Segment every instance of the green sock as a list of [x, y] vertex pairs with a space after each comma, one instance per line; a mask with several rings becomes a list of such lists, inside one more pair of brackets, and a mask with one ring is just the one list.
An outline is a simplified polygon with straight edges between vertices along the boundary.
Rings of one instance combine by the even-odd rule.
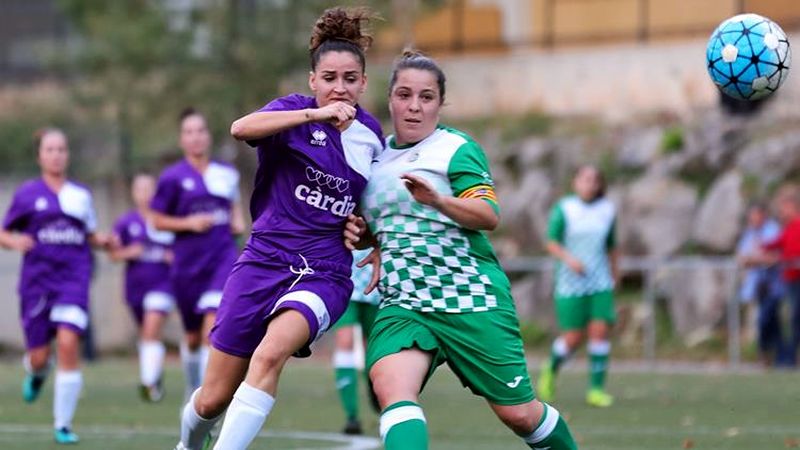
[[611, 344], [607, 341], [591, 341], [588, 346], [589, 360], [589, 379], [590, 389], [598, 389], [602, 390], [604, 388], [608, 369], [608, 363]]
[[544, 404], [545, 408], [544, 413], [539, 423], [533, 433], [524, 439], [529, 447], [535, 450], [542, 450], [546, 449], [555, 450], [577, 450], [577, 446], [566, 423], [555, 408], [547, 404]]
[[569, 350], [564, 339], [559, 336], [553, 343], [551, 349], [550, 362], [553, 373], [557, 373], [561, 365], [569, 358], [570, 354]]
[[342, 405], [348, 420], [358, 419], [358, 374], [355, 368], [340, 367], [335, 369], [335, 375], [336, 385]]
[[385, 450], [428, 450], [428, 436], [425, 418], [421, 406], [411, 401], [401, 401], [391, 405], [384, 410], [380, 418], [380, 433], [383, 438]]

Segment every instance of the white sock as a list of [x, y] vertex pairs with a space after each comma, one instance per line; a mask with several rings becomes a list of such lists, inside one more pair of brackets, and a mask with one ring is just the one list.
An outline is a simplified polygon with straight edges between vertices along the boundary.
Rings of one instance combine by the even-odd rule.
[[140, 375], [141, 384], [148, 386], [154, 385], [159, 379], [162, 373], [165, 354], [165, 347], [163, 343], [159, 341], [146, 341], [142, 340], [139, 345]]
[[201, 357], [200, 348], [192, 352], [185, 343], [182, 343], [180, 349], [181, 358], [186, 384], [186, 395], [187, 397], [200, 387], [201, 383], [200, 372]]
[[78, 402], [82, 386], [82, 373], [78, 370], [72, 371], [57, 371], [55, 378], [55, 385], [53, 409], [54, 419], [54, 426], [56, 429], [65, 428], [71, 428], [73, 419]]
[[210, 419], [205, 419], [198, 414], [194, 405], [196, 397], [200, 389], [193, 392], [183, 409], [181, 420], [181, 442], [184, 448], [188, 450], [198, 450], [202, 448], [205, 438], [214, 426], [222, 416], [222, 414]]
[[246, 449], [261, 429], [275, 402], [274, 398], [269, 394], [249, 385], [245, 382], [242, 382], [234, 395], [233, 401], [229, 407], [218, 439], [213, 450], [231, 450]]

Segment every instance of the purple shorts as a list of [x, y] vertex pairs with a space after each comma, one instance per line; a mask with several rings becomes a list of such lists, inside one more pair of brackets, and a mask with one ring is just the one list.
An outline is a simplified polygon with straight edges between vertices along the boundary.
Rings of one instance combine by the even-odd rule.
[[249, 359], [264, 337], [269, 323], [279, 312], [290, 309], [300, 312], [307, 320], [310, 330], [310, 339], [294, 356], [306, 357], [311, 354], [310, 345], [334, 324], [346, 310], [353, 287], [350, 277], [350, 267], [324, 260], [308, 260], [308, 267], [298, 255], [290, 255], [275, 251], [267, 253], [247, 247], [235, 265], [226, 285], [210, 339], [213, 347], [228, 354]]
[[176, 301], [184, 327], [185, 331], [197, 331], [201, 329], [204, 315], [210, 312], [215, 312], [219, 307], [224, 286], [230, 273], [234, 260], [229, 262], [225, 261], [199, 274], [186, 275], [174, 272], [172, 279]]
[[20, 312], [20, 317], [25, 337], [26, 346], [28, 350], [49, 344], [59, 327], [65, 327], [73, 330], [82, 336], [89, 324], [88, 303], [88, 296], [73, 295], [56, 292], [51, 292], [46, 294], [37, 295], [27, 294], [21, 297]]
[[138, 325], [141, 326], [143, 321], [145, 311], [153, 311], [161, 313], [165, 315], [169, 314], [175, 308], [175, 298], [170, 292], [160, 289], [155, 289], [149, 291], [142, 296], [132, 299], [128, 299], [127, 303], [130, 310], [131, 314]]

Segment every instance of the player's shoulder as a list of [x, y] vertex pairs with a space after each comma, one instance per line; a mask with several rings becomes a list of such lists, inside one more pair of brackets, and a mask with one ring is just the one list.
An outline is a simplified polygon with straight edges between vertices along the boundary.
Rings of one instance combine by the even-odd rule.
[[383, 133], [382, 128], [379, 121], [375, 117], [362, 107], [357, 106], [356, 117], [355, 116], [356, 121], [360, 123], [370, 130], [376, 137], [379, 141], [383, 142]]
[[15, 192], [15, 196], [21, 196], [28, 195], [34, 193], [39, 193], [43, 190], [44, 186], [44, 181], [40, 178], [32, 178], [26, 180], [19, 184]]
[[135, 208], [127, 211], [120, 215], [116, 220], [116, 224], [125, 224], [133, 222], [139, 222], [144, 220], [141, 215]]
[[315, 106], [315, 98], [299, 93], [292, 93], [287, 95], [276, 98], [267, 103], [260, 111], [289, 111], [308, 108]]
[[439, 125], [435, 132], [439, 135], [441, 140], [448, 142], [460, 147], [466, 144], [467, 145], [480, 149], [481, 147], [471, 135], [459, 129], [445, 125]]
[[191, 167], [185, 159], [186, 158], [181, 158], [181, 159], [165, 167], [159, 176], [159, 183], [172, 182], [179, 182], [194, 170]]

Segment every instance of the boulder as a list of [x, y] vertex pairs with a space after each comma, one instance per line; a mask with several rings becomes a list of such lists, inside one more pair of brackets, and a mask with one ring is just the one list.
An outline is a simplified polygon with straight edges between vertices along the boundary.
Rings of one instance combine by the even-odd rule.
[[761, 181], [763, 188], [784, 179], [789, 174], [800, 167], [800, 131], [787, 131], [777, 136], [763, 140], [754, 141], [745, 147], [738, 156], [735, 166], [740, 169], [744, 175], [754, 176]]
[[498, 187], [498, 196], [501, 207], [501, 224], [502, 228], [518, 238], [525, 249], [534, 252], [543, 250], [543, 239], [546, 233], [547, 221], [552, 194], [552, 180], [541, 170], [533, 170], [526, 173], [518, 186]]
[[630, 169], [641, 169], [646, 167], [661, 156], [661, 148], [664, 131], [659, 127], [652, 127], [647, 129], [639, 130], [625, 134], [619, 147], [616, 159], [618, 165], [623, 168]]
[[620, 241], [625, 252], [630, 253], [645, 253], [657, 257], [670, 255], [680, 249], [687, 241], [691, 233], [694, 213], [697, 203], [697, 193], [692, 187], [685, 183], [666, 176], [649, 174], [640, 178], [628, 187], [623, 197], [622, 207], [619, 217]]
[[[716, 327], [720, 325], [725, 317], [727, 301], [733, 294], [731, 284], [735, 275], [734, 271], [708, 266], [691, 264], [687, 266], [672, 265], [663, 267], [657, 271], [657, 289], [666, 300], [674, 332], [688, 345], [692, 346], [702, 342], [712, 336]], [[692, 261], [689, 257], [681, 261]]]
[[717, 179], [704, 199], [694, 220], [692, 236], [696, 243], [716, 251], [729, 251], [733, 249], [740, 233], [741, 223], [746, 207], [746, 202], [742, 193], [742, 175], [736, 171], [731, 171]]
[[555, 332], [556, 328], [555, 316], [552, 293], [553, 287], [552, 271], [545, 271], [533, 273], [512, 281], [512, 293], [520, 320], [534, 322], [547, 329]]

